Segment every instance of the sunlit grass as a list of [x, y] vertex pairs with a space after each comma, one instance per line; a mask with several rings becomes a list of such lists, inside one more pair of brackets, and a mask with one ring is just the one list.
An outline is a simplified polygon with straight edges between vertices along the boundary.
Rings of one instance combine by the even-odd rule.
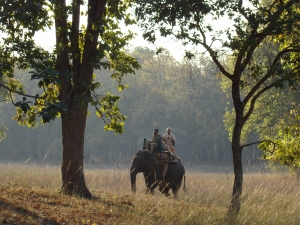
[[[168, 199], [156, 189], [154, 196], [144, 195], [144, 182], [142, 174], [137, 175], [137, 193], [133, 195], [130, 189], [129, 168], [123, 169], [85, 169], [85, 177], [87, 185], [97, 200], [86, 200], [59, 194], [61, 183], [60, 167], [48, 166], [35, 166], [11, 164], [0, 164], [0, 218], [3, 222], [19, 224], [155, 224], [224, 224], [224, 219], [231, 197], [234, 174], [196, 172], [191, 170], [186, 172], [186, 181], [187, 193], [180, 189], [178, 199]], [[300, 220], [300, 181], [292, 177], [287, 173], [245, 173], [243, 193], [241, 200], [242, 206], [236, 224], [292, 224], [298, 224]]]

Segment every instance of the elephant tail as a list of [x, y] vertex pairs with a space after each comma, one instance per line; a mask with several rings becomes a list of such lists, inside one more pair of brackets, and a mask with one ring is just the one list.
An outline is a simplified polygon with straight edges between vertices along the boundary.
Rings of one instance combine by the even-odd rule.
[[183, 187], [184, 192], [186, 192], [185, 177], [185, 175], [183, 176], [184, 180]]

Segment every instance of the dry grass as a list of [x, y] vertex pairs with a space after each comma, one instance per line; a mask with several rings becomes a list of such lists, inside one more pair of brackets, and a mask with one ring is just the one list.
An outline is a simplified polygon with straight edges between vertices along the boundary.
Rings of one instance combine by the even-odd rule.
[[[156, 190], [154, 196], [144, 196], [144, 181], [141, 173], [137, 178], [137, 193], [133, 196], [130, 190], [129, 169], [124, 170], [112, 169], [85, 169], [86, 183], [97, 200], [87, 200], [59, 194], [61, 182], [60, 173], [60, 168], [51, 166], [45, 167], [8, 164], [0, 164], [0, 222], [7, 224], [154, 224], [196, 224], [224, 224], [224, 219], [230, 200], [233, 181], [233, 175], [214, 173], [187, 172], [186, 179], [187, 193], [180, 190], [178, 199], [168, 199]], [[296, 180], [285, 173], [250, 173], [244, 175], [244, 188], [242, 198], [242, 206], [236, 224], [257, 224], [261, 225], [266, 224], [270, 225], [279, 224], [299, 224], [300, 218], [300, 191], [299, 187], [300, 181]]]

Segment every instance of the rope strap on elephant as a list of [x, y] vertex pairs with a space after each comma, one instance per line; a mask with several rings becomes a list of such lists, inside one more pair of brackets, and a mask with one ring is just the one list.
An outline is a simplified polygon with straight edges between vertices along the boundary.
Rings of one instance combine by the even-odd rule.
[[159, 165], [163, 165], [164, 163], [165, 160], [166, 162], [169, 158], [169, 157], [168, 153], [162, 152], [160, 153], [153, 153], [157, 160], [157, 164]]
[[157, 160], [157, 164], [160, 165], [164, 165], [162, 175], [164, 181], [164, 179], [168, 169], [168, 161], [167, 161], [169, 157], [168, 153], [161, 152], [159, 153], [153, 153]]
[[162, 174], [163, 180], [164, 180], [166, 174], [168, 169], [168, 162], [164, 162], [164, 166]]

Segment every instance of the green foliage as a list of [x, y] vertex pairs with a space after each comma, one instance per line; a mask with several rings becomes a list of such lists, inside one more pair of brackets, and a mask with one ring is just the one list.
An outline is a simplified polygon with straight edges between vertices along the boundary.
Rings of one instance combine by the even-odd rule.
[[108, 93], [104, 96], [100, 98], [94, 92], [94, 98], [92, 99], [99, 99], [98, 101], [94, 101], [92, 104], [95, 106], [96, 110], [96, 114], [105, 121], [105, 119], [107, 119], [111, 122], [105, 124], [104, 129], [105, 131], [110, 130], [114, 130], [116, 134], [120, 134], [124, 132], [124, 123], [122, 122], [117, 122], [120, 121], [125, 121], [126, 117], [126, 116], [121, 115], [120, 111], [117, 105], [115, 104], [119, 101], [120, 97], [119, 96], [115, 96], [107, 92]]
[[6, 127], [2, 125], [0, 128], [0, 142], [4, 139], [6, 138], [6, 135], [5, 131]]
[[[291, 103], [288, 99], [288, 92], [283, 89], [289, 87], [296, 90], [299, 79], [300, 44], [299, 40], [300, 6], [298, 1], [289, 0], [285, 1], [263, 1], [251, 0], [246, 3], [242, 1], [223, 1], [219, 0], [209, 1], [198, 1], [198, 4], [191, 0], [183, 1], [172, 0], [174, 1], [139, 1], [136, 10], [136, 14], [143, 29], [145, 38], [150, 41], [155, 41], [156, 29], [163, 36], [171, 35], [184, 44], [201, 45], [208, 53], [226, 80], [223, 85], [233, 102], [234, 109], [228, 108], [225, 117], [225, 126], [235, 147], [248, 146], [247, 141], [252, 140], [257, 141], [265, 139], [267, 131], [271, 131], [270, 136], [272, 140], [277, 138], [271, 135], [279, 129], [272, 129], [274, 125], [283, 118], [284, 114], [290, 107], [280, 106], [279, 102]], [[214, 27], [213, 22], [222, 22], [225, 17], [230, 25], [219, 28]], [[287, 143], [285, 139], [277, 137], [280, 144]], [[281, 99], [282, 92], [287, 96]], [[183, 3], [187, 7], [179, 7]], [[296, 142], [294, 148], [298, 150]], [[292, 152], [290, 157], [295, 158]], [[257, 133], [259, 137], [264, 139], [257, 139]], [[289, 160], [291, 166], [295, 165]], [[186, 58], [191, 58], [189, 53]], [[270, 142], [265, 142], [268, 147]], [[287, 144], [286, 149], [291, 148]]]
[[[284, 95], [278, 96], [277, 102], [275, 104], [275, 108], [272, 112], [274, 116], [282, 115], [277, 123], [273, 124], [272, 128], [273, 132], [266, 133], [262, 133], [261, 137], [275, 140], [274, 143], [268, 142], [261, 143], [259, 147], [264, 151], [263, 158], [270, 161], [270, 162], [277, 163], [288, 166], [292, 168], [300, 168], [299, 135], [299, 124], [300, 120], [298, 107], [297, 106], [299, 103], [298, 92], [293, 92], [288, 96]], [[271, 121], [269, 121], [264, 124], [269, 125]]]
[[[213, 63], [204, 55], [195, 55], [192, 61], [177, 62], [170, 53], [164, 50], [158, 55], [150, 49], [139, 47], [128, 53], [137, 59], [142, 68], [137, 71], [135, 76], [125, 76], [122, 83], [126, 83], [124, 91], [119, 92], [118, 85], [112, 82], [110, 76], [114, 71], [104, 70], [103, 69], [95, 71], [93, 85], [96, 91], [91, 90], [91, 102], [89, 109], [90, 113], [87, 119], [85, 135], [85, 162], [97, 165], [111, 163], [119, 165], [130, 163], [132, 157], [137, 149], [141, 148], [144, 137], [150, 139], [154, 128], [159, 128], [160, 133], [164, 133], [166, 128], [171, 126], [177, 139], [176, 152], [188, 165], [200, 164], [230, 164], [230, 146], [227, 133], [222, 122], [222, 117], [226, 103], [225, 97], [219, 86], [220, 79], [216, 76], [216, 69]], [[3, 112], [0, 122], [8, 127], [7, 138], [1, 142], [1, 159], [7, 159], [25, 161], [29, 158], [40, 163], [55, 163], [60, 162], [62, 145], [61, 140], [61, 125], [58, 120], [52, 121], [50, 126], [39, 126], [35, 129], [28, 129], [16, 126], [10, 118], [13, 111], [13, 106], [4, 102], [0, 106]], [[100, 113], [105, 113], [104, 109], [114, 108], [113, 101], [117, 103], [122, 115], [127, 117], [124, 126], [125, 132], [121, 135], [114, 135], [114, 132], [105, 132], [103, 128], [106, 124]], [[21, 80], [25, 88], [34, 91], [38, 90], [37, 84], [39, 80]], [[17, 73], [17, 78], [24, 77], [29, 73], [21, 71]], [[103, 107], [100, 103], [103, 97], [108, 100]], [[24, 140], [22, 144], [13, 140], [20, 137]], [[253, 158], [252, 153], [245, 156], [245, 160], [249, 161], [249, 157]], [[111, 99], [105, 97], [108, 91]], [[100, 87], [101, 92], [95, 88]], [[100, 117], [94, 116], [95, 112]], [[97, 107], [100, 112], [95, 111]], [[23, 154], [19, 154], [21, 150]]]
[[[127, 35], [121, 31], [119, 24], [122, 19], [126, 25], [136, 23], [127, 12], [128, 8], [132, 5], [132, 1], [108, 1], [102, 18], [92, 25], [92, 32], [88, 33], [87, 26], [82, 26], [78, 33], [78, 51], [75, 47], [72, 21], [68, 21], [66, 29], [57, 26], [57, 34], [62, 35], [66, 32], [67, 38], [65, 43], [58, 39], [59, 43], [53, 52], [44, 49], [36, 45], [33, 38], [35, 33], [52, 27], [56, 19], [71, 16], [79, 6], [73, 3], [65, 7], [55, 1], [37, 0], [28, 0], [25, 5], [23, 1], [1, 1], [0, 6], [0, 31], [4, 33], [0, 41], [0, 68], [1, 80], [0, 84], [8, 93], [17, 109], [17, 114], [14, 118], [22, 125], [33, 126], [36, 122], [36, 118], [40, 117], [43, 123], [47, 123], [58, 117], [64, 112], [69, 112], [70, 100], [78, 102], [81, 107], [87, 102], [95, 106], [102, 105], [101, 114], [106, 123], [105, 130], [116, 130], [116, 134], [123, 132], [125, 116], [122, 116], [116, 104], [120, 98], [109, 94], [100, 96], [96, 92], [102, 85], [96, 82], [91, 84], [87, 82], [73, 83], [81, 75], [73, 71], [74, 67], [80, 67], [72, 60], [68, 70], [57, 72], [57, 56], [66, 48], [70, 56], [77, 54], [82, 64], [86, 39], [93, 39], [93, 32], [99, 32], [99, 38], [94, 55], [88, 63], [94, 69], [112, 69], [111, 77], [117, 80], [120, 92], [127, 86], [121, 83], [125, 74], [134, 74], [136, 69], [140, 68], [137, 60], [125, 53], [125, 47], [133, 35], [130, 31]], [[31, 80], [38, 80], [37, 86], [41, 89], [35, 94], [29, 95], [23, 90], [22, 82], [14, 78], [15, 69], [31, 69]], [[73, 85], [67, 95], [63, 97], [60, 93], [66, 83]], [[17, 96], [13, 96], [13, 93], [26, 97], [26, 99], [17, 100]], [[81, 15], [88, 15], [88, 12], [81, 12]], [[94, 94], [93, 96], [86, 90], [91, 90]], [[76, 90], [85, 90], [80, 93]]]
[[263, 159], [265, 159], [269, 161], [274, 163], [278, 163], [294, 168], [300, 168], [300, 153], [299, 149], [300, 145], [299, 138], [299, 121], [298, 119], [298, 123], [293, 126], [281, 128], [285, 130], [283, 130], [278, 133], [278, 139], [273, 143], [264, 142], [259, 146], [264, 152]]
[[206, 14], [210, 12], [211, 8], [205, 1], [192, 0], [184, 1], [167, 1], [169, 0], [160, 1], [156, 0], [152, 1], [137, 1], [136, 15], [140, 21], [148, 21], [145, 23], [140, 23], [142, 27], [145, 31], [143, 37], [147, 40], [153, 42], [156, 40], [155, 34], [158, 29], [162, 36], [167, 36], [173, 33], [176, 38], [180, 39], [188, 36], [188, 30], [191, 29], [191, 35], [195, 35], [192, 30], [198, 26], [201, 18]]

